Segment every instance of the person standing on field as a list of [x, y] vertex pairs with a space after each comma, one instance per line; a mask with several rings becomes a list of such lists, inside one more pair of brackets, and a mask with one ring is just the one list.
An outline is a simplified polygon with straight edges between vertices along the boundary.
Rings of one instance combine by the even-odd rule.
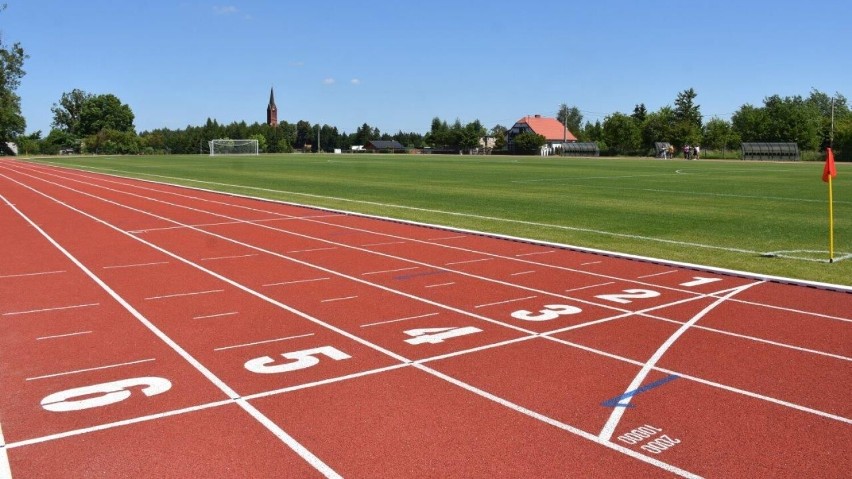
[[684, 159], [689, 160], [690, 158], [691, 151], [691, 147], [688, 145], [684, 145], [683, 148]]
[[693, 150], [693, 156], [695, 160], [699, 160], [700, 152], [700, 146], [696, 145]]

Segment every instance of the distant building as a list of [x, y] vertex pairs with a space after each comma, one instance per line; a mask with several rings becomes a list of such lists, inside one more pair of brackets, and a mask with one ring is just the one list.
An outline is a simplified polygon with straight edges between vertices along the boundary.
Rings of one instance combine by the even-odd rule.
[[274, 96], [274, 91], [271, 87], [270, 93], [270, 97], [267, 109], [267, 124], [274, 127], [278, 125], [278, 112], [277, 107], [275, 103]]
[[507, 146], [510, 151], [514, 151], [514, 144], [513, 140], [515, 136], [528, 131], [544, 136], [546, 141], [546, 147], [552, 152], [561, 149], [563, 143], [577, 142], [577, 139], [561, 122], [554, 118], [547, 118], [537, 114], [532, 116], [526, 116], [517, 121], [507, 132]]

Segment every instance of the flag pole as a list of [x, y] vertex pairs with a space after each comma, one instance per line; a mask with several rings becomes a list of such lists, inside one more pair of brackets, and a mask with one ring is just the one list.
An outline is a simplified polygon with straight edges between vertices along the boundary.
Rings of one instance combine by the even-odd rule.
[[828, 183], [829, 217], [829, 263], [833, 263], [834, 255], [834, 247], [833, 224], [833, 205], [832, 182], [832, 178], [829, 174], [828, 179]]

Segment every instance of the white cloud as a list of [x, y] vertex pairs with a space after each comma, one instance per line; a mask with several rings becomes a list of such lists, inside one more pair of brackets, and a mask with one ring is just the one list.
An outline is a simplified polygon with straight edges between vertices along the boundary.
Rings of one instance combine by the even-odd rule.
[[354, 78], [350, 80], [350, 83], [353, 85], [359, 85], [361, 84], [361, 80], [357, 78]]
[[337, 81], [333, 78], [332, 78], [328, 77], [330, 78], [326, 78], [321, 82], [325, 85], [332, 85]]

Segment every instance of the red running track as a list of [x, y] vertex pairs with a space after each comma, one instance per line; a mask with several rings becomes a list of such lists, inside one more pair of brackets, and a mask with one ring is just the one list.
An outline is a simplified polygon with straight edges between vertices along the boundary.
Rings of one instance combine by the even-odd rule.
[[852, 295], [847, 288], [809, 287], [740, 274], [694, 268], [342, 213], [0, 159], [0, 477], [614, 477], [849, 477], [852, 408], [847, 398], [852, 372]]

